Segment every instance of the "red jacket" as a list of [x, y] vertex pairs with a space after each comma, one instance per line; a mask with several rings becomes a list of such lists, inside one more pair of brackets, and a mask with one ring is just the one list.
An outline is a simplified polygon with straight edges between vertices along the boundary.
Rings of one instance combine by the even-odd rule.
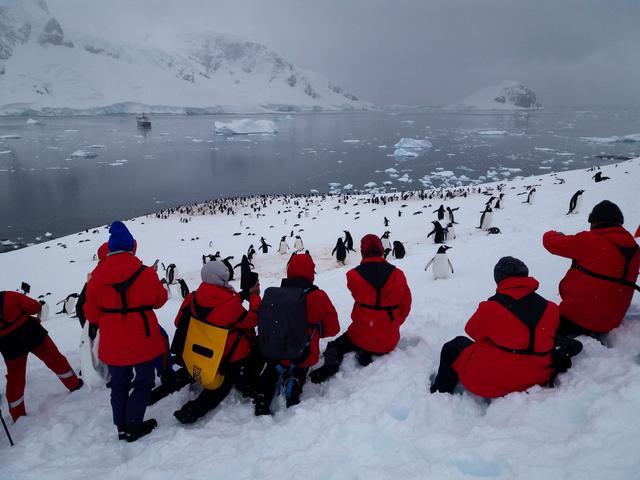
[[[595, 278], [574, 268], [570, 268], [558, 287], [562, 300], [560, 304], [560, 314], [578, 325], [595, 332], [606, 333], [620, 325], [630, 304], [634, 292], [633, 288], [609, 281]], [[623, 273], [625, 261], [617, 246], [637, 249], [637, 245], [630, 233], [620, 226], [609, 227], [581, 232], [575, 235], [566, 235], [553, 231], [545, 233], [543, 237], [543, 246], [553, 254], [572, 259], [583, 267], [593, 272], [619, 278]], [[627, 280], [636, 283], [640, 264], [640, 255], [637, 251], [628, 267]]]
[[[87, 285], [87, 296], [84, 308], [86, 318], [100, 328], [99, 358], [108, 365], [122, 366], [133, 365], [154, 359], [166, 351], [166, 345], [160, 330], [154, 311], [119, 313], [105, 312], [104, 309], [115, 309], [122, 308], [121, 297], [111, 285], [127, 280], [142, 266], [142, 262], [131, 253], [123, 252], [108, 256], [96, 266]], [[154, 269], [150, 267], [145, 267], [126, 293], [128, 308], [146, 306], [155, 309], [162, 307], [166, 302], [168, 296]]]
[[384, 275], [380, 276], [384, 270], [391, 266], [381, 257], [370, 257], [362, 260], [360, 266], [351, 270], [347, 274], [347, 286], [355, 301], [351, 315], [352, 322], [347, 331], [348, 336], [355, 345], [365, 350], [375, 353], [386, 353], [392, 351], [396, 346], [400, 337], [400, 327], [406, 319], [411, 309], [411, 294], [404, 273], [398, 268], [394, 268], [381, 289], [379, 307], [394, 307], [390, 311], [371, 308], [376, 306], [376, 288], [359, 273], [362, 268], [371, 270], [373, 276], [383, 280]]
[[[543, 384], [549, 381], [553, 372], [551, 354], [540, 356], [507, 352], [496, 345], [515, 350], [525, 350], [530, 342], [530, 335], [528, 327], [505, 307], [497, 302], [490, 300], [481, 302], [477, 310], [467, 323], [465, 330], [475, 343], [463, 351], [455, 362], [453, 366], [465, 388], [475, 394], [487, 398], [495, 398], [517, 391], [524, 391], [537, 384]], [[547, 306], [535, 329], [534, 352], [550, 352], [554, 345], [554, 339], [559, 323], [558, 306], [551, 302], [547, 302]], [[537, 290], [539, 283], [532, 277], [509, 277], [498, 284], [497, 292], [518, 300]]]
[[3, 337], [15, 330], [25, 323], [30, 316], [38, 314], [41, 310], [41, 306], [39, 302], [21, 293], [10, 291], [3, 291], [4, 297], [2, 310], [0, 312], [0, 337]]
[[222, 359], [225, 362], [239, 334], [241, 336], [229, 361], [235, 362], [247, 357], [255, 343], [255, 327], [257, 323], [257, 314], [260, 304], [260, 297], [254, 294], [249, 297], [249, 311], [244, 309], [240, 295], [233, 290], [206, 283], [201, 283], [197, 290], [186, 296], [174, 321], [177, 327], [182, 315], [183, 310], [188, 308], [191, 315], [197, 316], [192, 304], [195, 295], [196, 303], [201, 307], [212, 309], [205, 321], [215, 326], [226, 328], [233, 327], [228, 334]]

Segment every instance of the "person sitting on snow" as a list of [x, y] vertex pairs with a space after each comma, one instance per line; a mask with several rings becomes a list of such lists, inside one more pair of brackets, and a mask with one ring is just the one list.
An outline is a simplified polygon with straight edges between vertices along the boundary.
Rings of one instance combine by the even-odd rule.
[[11, 416], [15, 422], [20, 417], [26, 415], [24, 399], [24, 393], [26, 381], [26, 369], [28, 354], [32, 353], [45, 363], [48, 368], [54, 372], [69, 391], [78, 390], [83, 384], [82, 380], [78, 378], [65, 357], [61, 354], [46, 330], [35, 316], [40, 313], [42, 306], [38, 301], [18, 292], [8, 291], [0, 291], [0, 350], [7, 368], [6, 396]]
[[380, 238], [373, 234], [366, 234], [361, 241], [362, 264], [347, 273], [347, 287], [355, 300], [351, 315], [352, 322], [346, 333], [328, 344], [323, 356], [324, 360], [323, 366], [310, 373], [312, 383], [321, 383], [337, 373], [346, 353], [355, 352], [360, 365], [365, 366], [371, 363], [373, 355], [381, 355], [391, 352], [398, 344], [400, 337], [400, 328], [410, 313], [412, 297], [404, 273], [384, 259], [384, 249]]
[[270, 405], [279, 385], [284, 389], [287, 408], [299, 403], [303, 387], [309, 368], [317, 363], [319, 358], [319, 339], [337, 335], [340, 329], [337, 313], [331, 301], [325, 292], [314, 285], [314, 273], [315, 265], [311, 256], [307, 253], [293, 255], [287, 267], [287, 277], [281, 281], [281, 288], [303, 289], [306, 306], [306, 323], [308, 327], [308, 342], [302, 357], [293, 361], [279, 359], [267, 361], [266, 367], [258, 379], [258, 389], [255, 402], [255, 415], [271, 415]]
[[477, 310], [466, 324], [465, 331], [471, 338], [459, 336], [448, 342], [442, 347], [438, 372], [430, 388], [431, 392], [453, 393], [458, 382], [475, 395], [486, 398], [495, 398], [519, 391], [524, 391], [533, 386], [547, 384], [554, 376], [552, 353], [554, 346], [554, 339], [559, 322], [558, 306], [535, 293], [539, 285], [538, 281], [529, 276], [528, 268], [521, 260], [511, 257], [502, 257], [494, 267], [494, 278], [497, 285], [496, 294], [480, 304]]
[[589, 216], [590, 230], [581, 232], [575, 235], [567, 235], [554, 231], [547, 231], [543, 237], [543, 245], [550, 253], [572, 259], [572, 265], [560, 283], [559, 288], [562, 301], [559, 306], [561, 318], [559, 333], [570, 336], [585, 335], [598, 337], [609, 332], [620, 325], [630, 305], [638, 275], [640, 264], [640, 250], [631, 234], [623, 226], [624, 218], [619, 206], [605, 199], [595, 206]]

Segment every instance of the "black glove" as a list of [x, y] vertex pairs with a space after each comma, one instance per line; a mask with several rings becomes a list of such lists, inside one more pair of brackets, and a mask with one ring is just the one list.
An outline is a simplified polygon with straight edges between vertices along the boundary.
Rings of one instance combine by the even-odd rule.
[[88, 331], [88, 335], [89, 337], [92, 341], [95, 340], [98, 330], [98, 326], [92, 323], [89, 323]]

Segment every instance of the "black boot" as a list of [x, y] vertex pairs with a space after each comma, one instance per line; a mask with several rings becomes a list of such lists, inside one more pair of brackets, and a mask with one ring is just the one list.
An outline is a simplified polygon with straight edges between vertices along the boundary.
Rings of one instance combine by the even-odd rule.
[[363, 367], [365, 367], [372, 363], [373, 361], [372, 353], [368, 351], [362, 350], [361, 350], [356, 353], [356, 357], [358, 361], [359, 364]]
[[316, 384], [322, 383], [336, 374], [339, 370], [343, 357], [338, 348], [329, 346], [324, 353], [324, 364], [320, 367], [309, 374], [311, 381]]
[[254, 412], [255, 416], [267, 416], [272, 414], [270, 410], [270, 402], [263, 393], [257, 393], [255, 400], [255, 408]]
[[286, 407], [289, 408], [300, 403], [300, 397], [302, 390], [300, 383], [295, 377], [290, 377], [285, 384], [285, 389]]
[[126, 426], [117, 426], [118, 434], [118, 439], [121, 440], [126, 440], [127, 436]]
[[140, 438], [152, 432], [157, 426], [157, 421], [154, 419], [149, 419], [144, 421], [140, 424], [128, 425], [126, 433], [126, 438], [127, 442], [134, 442]]
[[183, 407], [173, 413], [174, 416], [180, 423], [185, 424], [190, 424], [194, 423], [201, 417], [198, 413], [195, 408], [192, 407], [191, 402], [187, 402]]

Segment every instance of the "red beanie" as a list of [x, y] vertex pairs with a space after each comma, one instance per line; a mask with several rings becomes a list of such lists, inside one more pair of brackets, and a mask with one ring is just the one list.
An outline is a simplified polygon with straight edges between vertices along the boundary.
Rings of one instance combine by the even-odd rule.
[[307, 252], [302, 254], [296, 254], [292, 256], [287, 268], [287, 278], [301, 277], [313, 283], [314, 279], [314, 275], [315, 265], [311, 256]]
[[382, 243], [380, 239], [377, 235], [373, 234], [367, 234], [362, 238], [361, 243], [361, 253], [363, 258], [378, 257], [382, 256], [384, 253], [384, 249]]

